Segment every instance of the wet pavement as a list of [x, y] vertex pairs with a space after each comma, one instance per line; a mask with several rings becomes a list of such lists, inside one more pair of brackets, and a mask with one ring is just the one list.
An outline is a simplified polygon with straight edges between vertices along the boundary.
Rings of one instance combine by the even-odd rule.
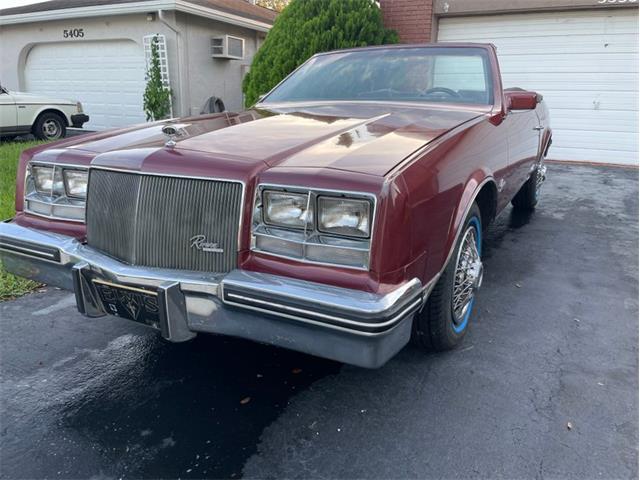
[[87, 319], [77, 314], [71, 294], [50, 288], [0, 305], [0, 477], [5, 478], [348, 478], [417, 478], [440, 477], [527, 478], [638, 478], [638, 170], [550, 165], [542, 203], [533, 215], [516, 215], [509, 207], [489, 230], [485, 245], [485, 278], [468, 336], [460, 349], [446, 354], [428, 355], [409, 347], [379, 370], [365, 370], [246, 341], [202, 335], [188, 344], [166, 344], [153, 330], [116, 318]]

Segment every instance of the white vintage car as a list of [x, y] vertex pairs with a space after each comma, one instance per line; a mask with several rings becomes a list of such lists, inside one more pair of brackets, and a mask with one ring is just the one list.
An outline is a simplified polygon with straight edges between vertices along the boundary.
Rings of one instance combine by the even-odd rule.
[[81, 103], [69, 100], [53, 99], [45, 96], [28, 93], [9, 91], [0, 85], [0, 137], [7, 139], [20, 135], [31, 133], [37, 138], [45, 140], [54, 140], [65, 136], [67, 127], [81, 128], [83, 124], [89, 121], [89, 116], [84, 114]]

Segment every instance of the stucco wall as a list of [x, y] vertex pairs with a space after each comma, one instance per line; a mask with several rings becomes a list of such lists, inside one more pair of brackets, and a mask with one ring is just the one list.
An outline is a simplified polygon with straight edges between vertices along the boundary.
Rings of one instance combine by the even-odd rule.
[[[228, 110], [237, 110], [242, 109], [243, 98], [241, 85], [243, 76], [243, 72], [247, 70], [257, 49], [257, 32], [251, 30], [182, 13], [177, 13], [177, 25], [181, 32], [180, 36], [184, 49], [185, 56], [182, 62], [183, 67], [188, 74], [189, 80], [185, 85], [187, 90], [183, 95], [188, 101], [188, 108], [191, 114], [198, 114], [206, 99], [213, 95], [222, 98]], [[241, 60], [233, 60], [212, 58], [210, 54], [210, 38], [227, 34], [245, 39], [245, 58]]]
[[[135, 41], [142, 49], [143, 36], [157, 33], [166, 35], [168, 52], [169, 72], [174, 97], [173, 102], [174, 114], [182, 116], [199, 113], [205, 99], [212, 95], [221, 97], [229, 109], [237, 110], [242, 107], [241, 81], [243, 73], [248, 67], [256, 50], [256, 39], [258, 35], [255, 31], [183, 13], [164, 12], [162, 16], [164, 23], [154, 11], [153, 20], [149, 21], [146, 13], [8, 25], [0, 26], [0, 83], [12, 90], [25, 90], [24, 68], [29, 51], [36, 45], [55, 42], [71, 42], [80, 45], [84, 42], [100, 40], [127, 39]], [[209, 50], [210, 37], [229, 33], [245, 39], [245, 60], [221, 60], [211, 58]], [[84, 29], [84, 38], [65, 39], [62, 32], [66, 29]]]

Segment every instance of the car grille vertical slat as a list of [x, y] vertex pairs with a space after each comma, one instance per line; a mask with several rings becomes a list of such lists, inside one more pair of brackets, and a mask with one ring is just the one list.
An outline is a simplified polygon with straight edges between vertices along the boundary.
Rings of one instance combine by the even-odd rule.
[[[138, 174], [91, 169], [87, 205], [87, 240], [89, 245], [125, 262], [133, 265], [214, 272], [227, 272], [236, 267], [238, 234], [242, 200], [242, 185], [237, 182]], [[191, 240], [195, 235], [204, 235], [206, 242], [217, 243], [222, 253], [208, 252], [192, 247]]]

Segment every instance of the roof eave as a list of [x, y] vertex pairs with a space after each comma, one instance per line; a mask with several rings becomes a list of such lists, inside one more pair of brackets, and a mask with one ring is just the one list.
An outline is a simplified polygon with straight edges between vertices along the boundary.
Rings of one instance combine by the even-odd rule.
[[174, 10], [183, 12], [263, 32], [268, 32], [272, 25], [268, 23], [215, 9], [198, 5], [182, 0], [153, 0], [147, 1], [108, 5], [102, 5], [36, 12], [0, 16], [0, 25], [6, 25], [78, 18], [152, 12], [158, 10]]

